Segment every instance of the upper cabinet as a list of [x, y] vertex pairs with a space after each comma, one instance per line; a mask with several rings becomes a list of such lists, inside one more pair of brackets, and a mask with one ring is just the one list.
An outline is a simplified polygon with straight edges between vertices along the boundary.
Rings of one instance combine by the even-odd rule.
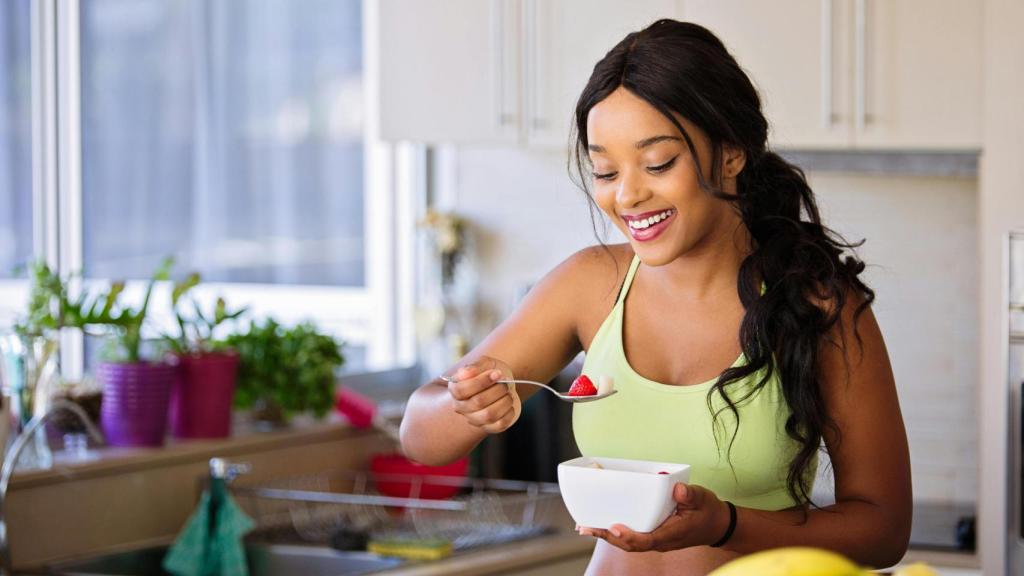
[[979, 149], [981, 145], [982, 59], [982, 10], [977, 3], [950, 0], [778, 0], [769, 3], [757, 0], [684, 0], [682, 18], [707, 26], [721, 38], [761, 91], [774, 145], [787, 148], [828, 149], [836, 148], [942, 150]]
[[982, 12], [977, 3], [950, 0], [638, 0], [379, 0], [380, 118], [383, 138], [393, 140], [518, 145], [565, 150], [570, 136], [575, 104], [596, 62], [625, 35], [663, 17], [691, 20], [709, 28], [721, 38], [761, 91], [774, 147], [807, 149], [863, 149], [968, 150], [981, 148]]
[[483, 143], [514, 143], [518, 140], [521, 104], [519, 42], [520, 0], [380, 0], [378, 5], [379, 107], [381, 136], [387, 140], [445, 141]]
[[380, 122], [384, 139], [487, 144], [510, 143], [563, 150], [567, 147], [576, 101], [597, 61], [627, 34], [663, 17], [677, 17], [677, 0], [485, 0], [380, 0], [379, 36], [380, 70]]
[[576, 104], [597, 62], [629, 33], [643, 28], [661, 18], [678, 18], [677, 0], [648, 0], [624, 2], [620, 0], [522, 0], [524, 4], [524, 123], [525, 141], [535, 147], [566, 149], [571, 132]]
[[854, 22], [864, 22], [860, 45], [862, 64], [859, 68], [860, 120], [855, 143], [862, 148], [909, 148], [980, 149], [982, 140], [983, 38], [983, 3], [957, 0], [857, 0]]

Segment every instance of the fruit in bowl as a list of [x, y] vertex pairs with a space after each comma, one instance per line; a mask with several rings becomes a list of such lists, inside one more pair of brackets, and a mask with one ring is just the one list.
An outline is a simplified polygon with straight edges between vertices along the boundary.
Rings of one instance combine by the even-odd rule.
[[622, 524], [637, 532], [650, 532], [667, 519], [676, 507], [671, 494], [675, 483], [688, 481], [690, 466], [683, 464], [583, 456], [558, 465], [558, 479], [563, 500], [569, 513], [579, 526], [606, 529], [615, 524]]

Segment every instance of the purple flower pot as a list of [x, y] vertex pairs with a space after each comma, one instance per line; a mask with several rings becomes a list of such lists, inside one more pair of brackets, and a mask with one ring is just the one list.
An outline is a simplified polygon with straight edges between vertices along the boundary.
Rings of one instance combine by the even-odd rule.
[[169, 397], [179, 367], [167, 363], [139, 362], [135, 363], [101, 363], [96, 373], [103, 387], [103, 397], [101, 409], [101, 426], [108, 444], [114, 446], [163, 446], [167, 425]]
[[209, 353], [200, 355], [188, 355], [178, 357], [180, 367], [179, 376], [172, 391], [170, 409], [171, 428], [174, 438], [222, 438], [230, 435], [232, 405], [239, 357], [233, 353]]

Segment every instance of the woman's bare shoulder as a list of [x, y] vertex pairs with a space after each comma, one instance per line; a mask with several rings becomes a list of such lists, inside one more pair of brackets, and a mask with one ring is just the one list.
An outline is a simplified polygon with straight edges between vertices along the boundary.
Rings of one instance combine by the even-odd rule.
[[613, 303], [619, 288], [628, 270], [633, 254], [631, 247], [627, 244], [616, 244], [614, 245], [597, 245], [584, 248], [573, 254], [564, 261], [552, 272], [552, 276], [560, 283], [568, 284], [576, 294], [589, 296], [590, 303], [610, 298]]
[[580, 250], [569, 257], [551, 272], [547, 281], [557, 286], [556, 291], [566, 307], [574, 311], [575, 321], [580, 339], [584, 343], [589, 342], [589, 335], [595, 332], [616, 301], [619, 289], [628, 271], [633, 255], [632, 249], [627, 243], [614, 245], [595, 245]]

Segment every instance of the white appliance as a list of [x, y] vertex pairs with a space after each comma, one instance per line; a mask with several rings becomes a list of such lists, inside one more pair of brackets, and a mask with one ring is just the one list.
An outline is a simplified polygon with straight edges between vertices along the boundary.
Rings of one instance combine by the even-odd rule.
[[1024, 490], [1024, 423], [1024, 404], [1022, 400], [1024, 388], [1024, 231], [1010, 234], [1009, 243], [1009, 290], [1008, 391], [1010, 411], [1008, 469], [1008, 487], [1009, 493], [1007, 516], [1008, 529], [1007, 555], [1008, 575], [1013, 576], [1024, 576], [1024, 500], [1021, 495]]

